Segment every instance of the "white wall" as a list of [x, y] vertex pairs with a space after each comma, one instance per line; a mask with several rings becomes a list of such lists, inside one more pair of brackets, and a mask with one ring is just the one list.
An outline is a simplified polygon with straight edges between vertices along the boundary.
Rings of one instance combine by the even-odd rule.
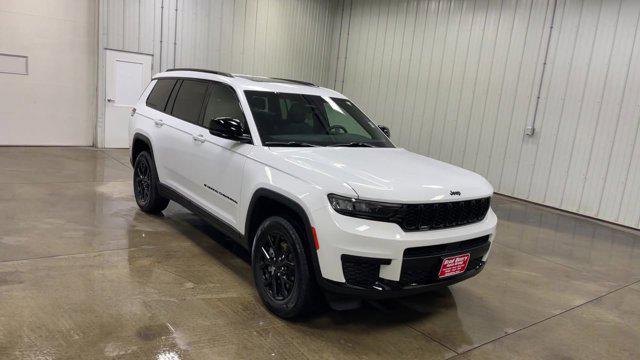
[[[267, 76], [286, 77], [315, 82], [321, 85], [332, 85], [336, 62], [337, 40], [334, 23], [341, 19], [342, 2], [333, 0], [116, 0], [100, 0], [102, 24], [100, 30], [102, 47], [111, 49], [145, 53], [154, 55], [153, 73], [176, 67], [191, 67]], [[101, 62], [100, 100], [98, 122], [98, 146], [103, 146], [104, 136], [104, 97], [102, 93], [104, 86], [104, 66], [102, 57]]]
[[0, 74], [0, 145], [92, 145], [95, 130], [97, 41], [95, 24], [97, 15], [96, 4], [92, 1], [67, 0], [51, 1], [27, 0], [1, 0], [0, 5], [0, 53], [23, 55], [28, 56], [29, 75]]
[[[634, 227], [640, 227], [640, 142], [638, 130], [640, 121], [640, 2], [633, 0], [558, 0], [557, 7], [554, 0], [461, 0], [421, 1], [354, 0], [348, 7], [348, 31], [342, 31], [340, 52], [343, 72], [335, 76], [336, 87], [359, 103], [377, 122], [389, 125], [395, 142], [414, 151], [471, 169], [486, 176], [498, 192]], [[534, 136], [524, 135], [525, 127], [535, 120]]]

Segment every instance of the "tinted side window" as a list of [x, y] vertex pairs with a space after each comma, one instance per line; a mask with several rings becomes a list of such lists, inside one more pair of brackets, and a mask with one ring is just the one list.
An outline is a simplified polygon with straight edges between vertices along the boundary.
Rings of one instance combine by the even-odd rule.
[[156, 82], [146, 101], [147, 106], [160, 111], [165, 111], [165, 107], [168, 99], [175, 84], [178, 81], [174, 79], [161, 79], [156, 81]]
[[235, 92], [232, 87], [222, 84], [216, 83], [212, 83], [212, 92], [209, 98], [205, 113], [203, 126], [208, 128], [211, 121], [217, 118], [224, 117], [230, 117], [242, 121], [244, 124], [245, 118]]
[[189, 80], [183, 80], [182, 84], [176, 96], [172, 111], [172, 115], [188, 122], [195, 124], [199, 124], [199, 117], [208, 87], [208, 82]]

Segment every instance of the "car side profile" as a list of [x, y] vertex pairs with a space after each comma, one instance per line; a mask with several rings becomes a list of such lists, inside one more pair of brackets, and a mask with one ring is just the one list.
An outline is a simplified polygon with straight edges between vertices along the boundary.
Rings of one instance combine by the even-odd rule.
[[484, 268], [494, 236], [497, 219], [490, 206], [493, 189], [485, 179], [474, 173], [394, 146], [387, 128], [375, 125], [356, 105], [340, 93], [305, 82], [192, 69], [172, 69], [155, 76], [132, 112], [130, 135], [134, 193], [137, 204], [144, 212], [159, 213], [173, 200], [199, 215], [250, 252], [253, 275], [258, 293], [267, 308], [280, 317], [291, 318], [308, 312], [318, 300], [327, 299], [334, 308], [354, 307], [361, 299], [405, 296], [453, 284], [478, 274]]

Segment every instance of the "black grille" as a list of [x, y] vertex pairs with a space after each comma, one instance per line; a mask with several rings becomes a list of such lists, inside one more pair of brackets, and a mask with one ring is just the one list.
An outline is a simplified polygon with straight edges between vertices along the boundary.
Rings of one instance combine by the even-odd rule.
[[362, 257], [347, 255], [342, 255], [342, 267], [344, 276], [347, 284], [362, 287], [368, 288], [375, 284], [379, 279], [380, 264], [390, 264], [390, 259], [379, 259]]
[[477, 199], [443, 203], [421, 204], [407, 204], [402, 207], [394, 217], [390, 220], [398, 224], [406, 231], [428, 230], [443, 229], [470, 224], [482, 221], [485, 217], [490, 207], [490, 197]]
[[406, 259], [409, 258], [444, 255], [456, 252], [463, 252], [474, 248], [483, 246], [489, 242], [489, 235], [454, 243], [420, 247], [409, 248], [405, 249], [403, 257]]

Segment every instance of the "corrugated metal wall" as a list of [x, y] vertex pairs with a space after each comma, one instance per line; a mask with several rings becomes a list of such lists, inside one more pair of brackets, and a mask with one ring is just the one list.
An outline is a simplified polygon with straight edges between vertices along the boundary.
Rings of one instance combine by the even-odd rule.
[[113, 49], [152, 54], [154, 53], [154, 49], [156, 26], [156, 19], [159, 19], [160, 14], [155, 10], [160, 10], [161, 0], [108, 0], [105, 2], [106, 20], [106, 30], [107, 38], [106, 47]]
[[[310, 81], [327, 86], [333, 85], [337, 65], [340, 24], [344, 0], [110, 0], [100, 0], [100, 43], [103, 48], [149, 54], [153, 55], [152, 74], [174, 67], [191, 67], [213, 69], [230, 72], [291, 78]], [[98, 112], [96, 130], [96, 146], [104, 147], [104, 54], [99, 57]]]
[[537, 120], [540, 131], [536, 137], [525, 141], [515, 192], [516, 196], [526, 197], [534, 201], [640, 228], [640, 143], [638, 130], [640, 119], [640, 1], [590, 0], [559, 2], [555, 23], [559, 30], [551, 40], [550, 67], [542, 85], [541, 101]]
[[326, 84], [330, 61], [330, 51], [332, 36], [332, 22], [338, 12], [337, 2], [321, 0], [305, 1], [285, 1], [279, 0], [247, 1], [219, 0], [213, 1], [182, 1], [182, 10], [178, 10], [178, 42], [176, 62], [179, 66], [190, 64], [196, 66], [208, 68], [217, 68], [233, 72], [289, 77]]
[[[376, 121], [390, 125], [395, 142], [414, 151], [469, 168], [486, 176], [498, 192], [635, 227], [640, 227], [640, 143], [638, 131], [640, 115], [640, 2], [636, 0], [445, 0], [309, 0], [104, 0], [101, 8], [107, 19], [102, 31], [108, 48], [154, 54], [154, 72], [171, 67], [202, 67], [237, 72], [299, 78], [339, 89], [359, 103]], [[535, 135], [525, 136], [525, 128], [535, 121]]]
[[[396, 143], [411, 150], [471, 169], [486, 176], [498, 192], [635, 227], [640, 227], [640, 142], [638, 130], [640, 121], [640, 1], [633, 0], [548, 0], [462, 0], [421, 1], [355, 0], [344, 5], [335, 86], [353, 99], [377, 122], [389, 125]], [[524, 135], [525, 127], [535, 121], [534, 136]]]
[[288, 0], [109, 0], [105, 2], [106, 22], [106, 48], [154, 54], [154, 73], [173, 67], [195, 67], [250, 74], [289, 77], [316, 82], [320, 84], [329, 84], [329, 73], [333, 58], [331, 48], [334, 43], [334, 21], [340, 18], [341, 3], [337, 1], [315, 0], [306, 1]]

